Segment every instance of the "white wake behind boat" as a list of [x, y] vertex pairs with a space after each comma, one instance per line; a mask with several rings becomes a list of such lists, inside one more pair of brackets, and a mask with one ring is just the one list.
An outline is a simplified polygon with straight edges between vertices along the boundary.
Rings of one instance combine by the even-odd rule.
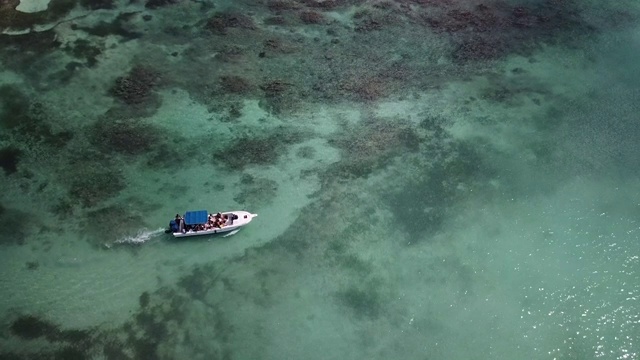
[[165, 232], [172, 233], [175, 238], [227, 233], [238, 230], [251, 222], [253, 218], [259, 215], [244, 211], [229, 211], [220, 213], [223, 220], [218, 222], [215, 221], [216, 214], [211, 214], [206, 210], [198, 210], [196, 211], [189, 211], [185, 213], [183, 217], [177, 215], [175, 219], [170, 221], [169, 229]]

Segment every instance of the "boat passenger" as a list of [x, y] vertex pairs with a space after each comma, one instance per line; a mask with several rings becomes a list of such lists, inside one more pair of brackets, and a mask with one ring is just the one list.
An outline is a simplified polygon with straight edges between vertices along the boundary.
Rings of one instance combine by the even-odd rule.
[[176, 214], [175, 219], [175, 221], [177, 225], [178, 229], [183, 229], [184, 225], [183, 222], [183, 218], [178, 214]]

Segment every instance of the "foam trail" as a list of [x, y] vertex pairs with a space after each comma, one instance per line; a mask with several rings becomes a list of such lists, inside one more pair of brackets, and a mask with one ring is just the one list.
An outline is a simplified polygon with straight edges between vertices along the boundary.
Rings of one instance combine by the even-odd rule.
[[133, 236], [128, 236], [118, 240], [113, 243], [117, 244], [128, 244], [139, 245], [144, 243], [148, 241], [158, 235], [165, 232], [165, 228], [160, 228], [155, 230], [143, 230], [139, 231], [137, 235]]
[[237, 230], [234, 230], [223, 236], [224, 237], [232, 236], [233, 235], [240, 231], [240, 229], [235, 229]]

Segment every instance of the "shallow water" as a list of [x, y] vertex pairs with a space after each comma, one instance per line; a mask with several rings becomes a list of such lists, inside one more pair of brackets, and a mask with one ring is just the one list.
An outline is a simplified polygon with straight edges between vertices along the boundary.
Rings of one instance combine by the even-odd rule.
[[[46, 11], [25, 14], [9, 2], [0, 8], [0, 167], [0, 219], [7, 229], [0, 237], [1, 358], [203, 359], [639, 359], [640, 283], [638, 144], [640, 8], [635, 2], [602, 3], [541, 1], [452, 2], [396, 1], [51, 1]], [[176, 240], [162, 230], [175, 213], [204, 208], [213, 211], [245, 209], [260, 215], [235, 235]]]

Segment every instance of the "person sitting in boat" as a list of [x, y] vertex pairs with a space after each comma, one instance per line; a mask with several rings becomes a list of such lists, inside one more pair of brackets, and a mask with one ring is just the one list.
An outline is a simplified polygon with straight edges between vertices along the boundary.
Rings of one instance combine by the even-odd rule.
[[218, 217], [217, 214], [213, 219], [213, 227], [220, 228], [222, 227], [224, 223], [222, 217]]

